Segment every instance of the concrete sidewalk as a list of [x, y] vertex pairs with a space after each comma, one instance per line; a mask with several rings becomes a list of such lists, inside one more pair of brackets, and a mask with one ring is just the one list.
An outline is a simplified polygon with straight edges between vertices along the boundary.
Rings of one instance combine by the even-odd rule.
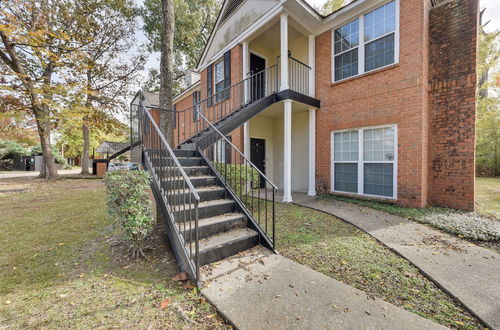
[[[21, 178], [37, 177], [40, 173], [41, 172], [35, 171], [0, 171], [0, 179]], [[78, 168], [74, 168], [69, 170], [58, 170], [58, 174], [62, 175], [78, 174], [81, 172], [81, 168], [79, 166]]]
[[273, 253], [261, 247], [257, 247], [239, 255], [216, 264], [203, 267], [204, 287], [202, 293], [218, 310], [228, 320], [239, 329], [408, 329], [446, 329], [439, 325], [410, 312], [406, 311], [379, 299], [370, 298], [367, 294], [281, 256]]
[[460, 301], [475, 315], [492, 329], [500, 329], [500, 255], [490, 250], [465, 241], [418, 223], [399, 217], [365, 207], [335, 200], [308, 196], [296, 192], [293, 196], [294, 203], [328, 213], [344, 220], [358, 227], [376, 238], [384, 244], [409, 260], [446, 292]]

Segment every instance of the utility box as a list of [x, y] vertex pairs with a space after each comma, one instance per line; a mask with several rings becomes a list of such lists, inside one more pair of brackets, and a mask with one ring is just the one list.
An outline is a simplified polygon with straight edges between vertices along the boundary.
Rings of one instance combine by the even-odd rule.
[[107, 159], [94, 159], [92, 163], [93, 175], [102, 176], [107, 172], [107, 167], [108, 163]]

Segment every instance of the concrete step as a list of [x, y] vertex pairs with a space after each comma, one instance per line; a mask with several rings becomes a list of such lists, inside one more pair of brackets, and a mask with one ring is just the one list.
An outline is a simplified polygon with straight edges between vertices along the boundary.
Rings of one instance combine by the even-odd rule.
[[259, 237], [257, 232], [249, 228], [245, 227], [246, 228], [238, 228], [200, 240], [199, 251], [199, 258], [200, 265], [204, 265], [210, 263], [229, 257], [254, 246], [258, 243]]
[[207, 166], [186, 166], [188, 167], [183, 167], [185, 171], [188, 176], [197, 176], [210, 175], [211, 173], [211, 171], [209, 167]]
[[176, 156], [179, 157], [196, 157], [198, 156], [198, 152], [195, 150], [188, 150], [178, 149], [174, 149], [173, 151]]
[[[207, 166], [200, 165], [202, 166], [183, 166], [184, 171], [185, 171], [188, 176], [201, 176], [205, 175], [206, 176], [211, 174], [210, 168]], [[167, 166], [163, 166], [161, 167], [157, 167], [158, 172], [159, 171], [167, 171], [167, 173], [171, 175], [174, 174], [178, 175], [181, 173], [180, 172], [177, 167]]]
[[203, 159], [200, 157], [178, 157], [179, 162], [183, 167], [194, 166], [199, 166], [204, 165], [203, 163]]
[[[208, 218], [221, 215], [227, 213], [231, 213], [235, 211], [235, 201], [228, 199], [218, 199], [220, 200], [215, 200], [200, 202], [198, 208], [198, 218], [201, 219]], [[189, 215], [189, 210], [191, 210], [191, 213], [194, 212], [194, 204], [189, 205], [183, 204], [173, 205], [174, 209], [174, 214], [177, 222], [192, 221], [194, 216], [193, 214]]]
[[180, 146], [182, 150], [194, 150], [196, 149], [196, 145], [193, 143], [184, 143]]
[[[195, 188], [200, 198], [200, 202], [204, 202], [214, 200], [224, 199], [226, 196], [226, 189], [223, 187], [214, 185], [214, 186], [201, 187]], [[172, 191], [172, 195], [174, 196], [171, 201], [168, 202], [172, 205], [175, 205], [189, 203], [190, 189], [181, 189]]]
[[[215, 176], [205, 175], [198, 176], [188, 176], [188, 177], [192, 184], [195, 188], [213, 186], [217, 185], [217, 179]], [[175, 177], [164, 183], [166, 187], [176, 189], [181, 189], [185, 186], [187, 189], [187, 183], [184, 182], [183, 178]]]
[[[245, 216], [240, 213], [227, 213], [222, 215], [212, 217], [199, 220], [198, 224], [199, 230], [199, 238], [201, 239], [205, 238], [221, 233], [229, 231], [233, 229], [240, 228], [245, 228], [247, 224], [247, 220]], [[188, 238], [192, 234], [194, 239], [195, 231], [195, 225], [194, 221], [189, 221], [191, 222], [186, 223], [186, 234]], [[181, 229], [184, 229], [183, 225], [181, 225]]]

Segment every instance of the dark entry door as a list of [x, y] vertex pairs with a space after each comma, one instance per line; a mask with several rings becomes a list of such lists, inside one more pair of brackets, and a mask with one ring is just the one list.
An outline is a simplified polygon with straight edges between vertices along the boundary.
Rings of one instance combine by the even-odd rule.
[[261, 73], [262, 74], [257, 74], [265, 69], [265, 59], [261, 57], [254, 54], [250, 53], [250, 73], [252, 76], [252, 80], [250, 84], [251, 88], [251, 98], [252, 102], [258, 100], [263, 97], [264, 97], [265, 93], [265, 72]]
[[[264, 174], [266, 174], [265, 163], [265, 140], [257, 138], [251, 138], [251, 162]], [[260, 179], [259, 188], [265, 188], [265, 182], [264, 178], [260, 175]]]

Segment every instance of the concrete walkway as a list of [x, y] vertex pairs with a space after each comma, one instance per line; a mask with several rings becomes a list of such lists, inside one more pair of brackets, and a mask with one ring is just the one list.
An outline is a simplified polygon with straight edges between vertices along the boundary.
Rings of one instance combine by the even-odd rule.
[[492, 329], [500, 329], [500, 255], [488, 249], [472, 244], [426, 226], [403, 218], [368, 208], [331, 199], [323, 199], [296, 193], [293, 197], [294, 203], [331, 214], [348, 222], [367, 232], [381, 242], [409, 260], [446, 292], [460, 301], [475, 315]]
[[445, 328], [419, 316], [378, 299], [369, 298], [363, 291], [358, 290], [267, 250], [261, 247], [257, 247], [232, 258], [201, 268], [204, 279], [204, 287], [202, 293], [218, 310], [228, 320], [239, 329], [441, 329]]
[[[37, 177], [40, 173], [41, 172], [35, 171], [0, 171], [0, 179], [21, 178]], [[81, 168], [79, 166], [78, 168], [74, 168], [69, 170], [58, 170], [58, 174], [62, 175], [78, 174], [81, 172]]]

